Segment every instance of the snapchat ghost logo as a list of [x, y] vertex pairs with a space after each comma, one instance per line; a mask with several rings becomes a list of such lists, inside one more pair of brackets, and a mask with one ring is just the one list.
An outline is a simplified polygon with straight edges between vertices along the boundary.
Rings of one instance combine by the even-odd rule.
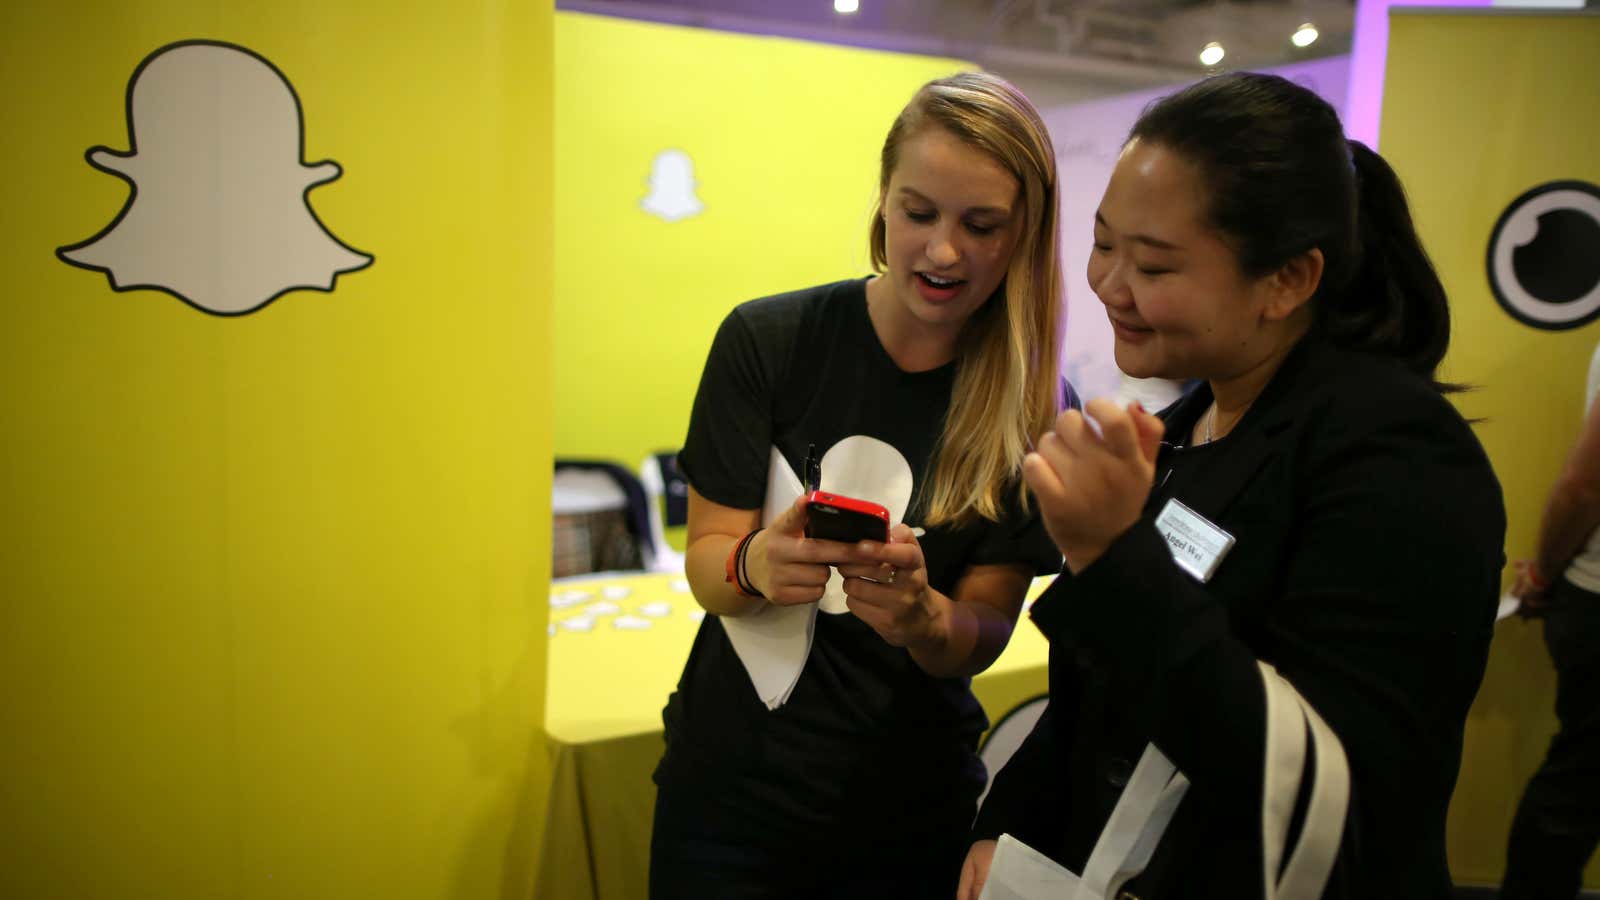
[[309, 205], [309, 190], [339, 178], [342, 168], [332, 161], [303, 162], [302, 108], [290, 82], [270, 62], [246, 48], [213, 41], [183, 41], [156, 50], [138, 66], [129, 82], [127, 104], [130, 149], [125, 153], [98, 146], [87, 152], [89, 164], [128, 181], [132, 192], [118, 216], [93, 238], [56, 250], [59, 258], [72, 265], [104, 272], [117, 292], [146, 287], [166, 291], [205, 312], [226, 316], [249, 314], [294, 289], [333, 291], [337, 275], [370, 266], [374, 257], [354, 250], [329, 233]]
[[696, 185], [693, 163], [688, 155], [678, 150], [667, 150], [657, 154], [653, 162], [649, 182], [650, 193], [639, 204], [645, 211], [668, 222], [674, 222], [699, 214], [703, 209], [703, 203], [695, 194]]

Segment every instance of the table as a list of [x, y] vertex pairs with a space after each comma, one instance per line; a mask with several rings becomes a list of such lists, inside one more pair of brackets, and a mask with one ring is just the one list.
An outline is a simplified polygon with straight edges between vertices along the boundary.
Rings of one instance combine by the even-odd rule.
[[[552, 781], [534, 896], [540, 900], [643, 900], [647, 897], [649, 845], [656, 790], [650, 776], [665, 749], [661, 712], [682, 670], [702, 614], [681, 575], [629, 572], [562, 579], [552, 584], [545, 729]], [[999, 660], [973, 681], [973, 690], [992, 721], [1046, 691], [1047, 643], [1035, 627], [1023, 620]], [[1028, 594], [1030, 603], [1052, 579], [1036, 578]]]

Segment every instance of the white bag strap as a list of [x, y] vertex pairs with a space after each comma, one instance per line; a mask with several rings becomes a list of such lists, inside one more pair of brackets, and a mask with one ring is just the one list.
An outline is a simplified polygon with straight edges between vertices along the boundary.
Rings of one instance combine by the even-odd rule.
[[1152, 743], [1147, 745], [1087, 860], [1074, 900], [1101, 900], [1108, 897], [1127, 880], [1142, 871], [1167, 827], [1189, 783], [1168, 758]]
[[1151, 816], [1151, 824], [1159, 823], [1159, 827], [1146, 827], [1140, 834], [1123, 866], [1107, 883], [1104, 897], [1110, 898], [1116, 895], [1127, 881], [1143, 872], [1150, 860], [1168, 824], [1175, 814], [1179, 802], [1185, 794], [1189, 784], [1185, 776], [1178, 772], [1162, 792]]
[[1295, 699], [1296, 695], [1271, 665], [1258, 661], [1264, 684], [1265, 704], [1265, 741], [1261, 820], [1262, 824], [1263, 869], [1267, 887], [1266, 898], [1272, 899], [1282, 861], [1288, 828], [1299, 789], [1306, 754], [1304, 715]]
[[[1265, 688], [1267, 720], [1262, 807], [1264, 897], [1268, 900], [1315, 900], [1320, 897], [1338, 854], [1347, 814], [1350, 784], [1348, 762], [1338, 737], [1303, 696], [1269, 664], [1258, 661]], [[1279, 876], [1287, 837], [1304, 766], [1308, 725], [1315, 753], [1311, 791], [1299, 840]]]
[[1320, 897], [1338, 855], [1348, 812], [1350, 777], [1348, 762], [1339, 738], [1303, 697], [1297, 697], [1310, 726], [1316, 751], [1313, 787], [1298, 844], [1278, 882], [1278, 897], [1289, 900], [1305, 897]]
[[[1338, 737], [1306, 700], [1271, 664], [1258, 661], [1265, 689], [1266, 725], [1262, 799], [1263, 879], [1265, 900], [1318, 900], [1339, 854], [1348, 807], [1350, 783], [1348, 761]], [[1092, 851], [1071, 900], [1103, 900], [1114, 895], [1126, 881], [1142, 872], [1169, 824], [1190, 782], [1152, 742], [1146, 747]], [[1299, 840], [1283, 863], [1291, 820], [1306, 764], [1308, 727], [1315, 753], [1310, 794]]]

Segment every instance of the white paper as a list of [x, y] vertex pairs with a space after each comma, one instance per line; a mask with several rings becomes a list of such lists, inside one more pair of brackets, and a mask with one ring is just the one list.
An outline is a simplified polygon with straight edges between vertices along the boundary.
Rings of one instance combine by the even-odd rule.
[[[891, 526], [902, 522], [914, 489], [914, 478], [911, 466], [894, 446], [878, 439], [858, 434], [846, 437], [827, 450], [821, 461], [822, 480], [821, 489], [837, 494], [877, 502], [889, 512]], [[849, 614], [842, 576], [834, 568], [818, 606], [820, 613], [836, 615]]]
[[998, 840], [987, 879], [978, 900], [1056, 900], [1073, 897], [1078, 889], [1079, 879], [1064, 867], [1008, 834], [1002, 834]]
[[593, 597], [593, 592], [584, 590], [572, 589], [551, 594], [550, 607], [558, 609], [568, 608], [580, 604]]
[[1510, 594], [1505, 594], [1500, 599], [1496, 617], [1497, 622], [1517, 613], [1521, 606], [1521, 598]]
[[[787, 701], [801, 673], [813, 639], [817, 605], [783, 606], [768, 604], [748, 616], [722, 617], [722, 624], [759, 697], [769, 710], [777, 708]], [[777, 448], [772, 447], [769, 459], [769, 471], [762, 522], [765, 527], [784, 513], [803, 492], [802, 484]]]
[[[834, 571], [819, 603], [785, 607], [769, 605], [752, 615], [723, 618], [722, 623], [762, 702], [771, 710], [786, 702], [800, 676], [814, 640], [815, 620], [818, 613], [840, 615], [848, 613], [840, 575]], [[902, 521], [915, 484], [911, 466], [891, 444], [863, 435], [850, 435], [827, 450], [822, 457], [822, 488], [836, 493], [880, 502], [889, 512], [892, 525]], [[769, 453], [769, 469], [762, 519], [764, 527], [783, 515], [805, 489], [776, 446]]]

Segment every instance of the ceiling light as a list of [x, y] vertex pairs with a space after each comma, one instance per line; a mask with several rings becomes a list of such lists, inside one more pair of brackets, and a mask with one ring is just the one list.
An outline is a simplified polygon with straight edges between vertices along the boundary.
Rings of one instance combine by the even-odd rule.
[[834, 8], [836, 12], [843, 14], [848, 14], [855, 13], [859, 8], [859, 4], [858, 0], [834, 0]]
[[1220, 62], [1225, 56], [1225, 51], [1221, 44], [1216, 42], [1209, 42], [1201, 51], [1199, 55], [1199, 59], [1202, 64], [1208, 66], [1213, 66]]
[[1307, 22], [1300, 25], [1291, 38], [1291, 42], [1298, 47], [1307, 47], [1318, 39], [1319, 33], [1314, 24]]

